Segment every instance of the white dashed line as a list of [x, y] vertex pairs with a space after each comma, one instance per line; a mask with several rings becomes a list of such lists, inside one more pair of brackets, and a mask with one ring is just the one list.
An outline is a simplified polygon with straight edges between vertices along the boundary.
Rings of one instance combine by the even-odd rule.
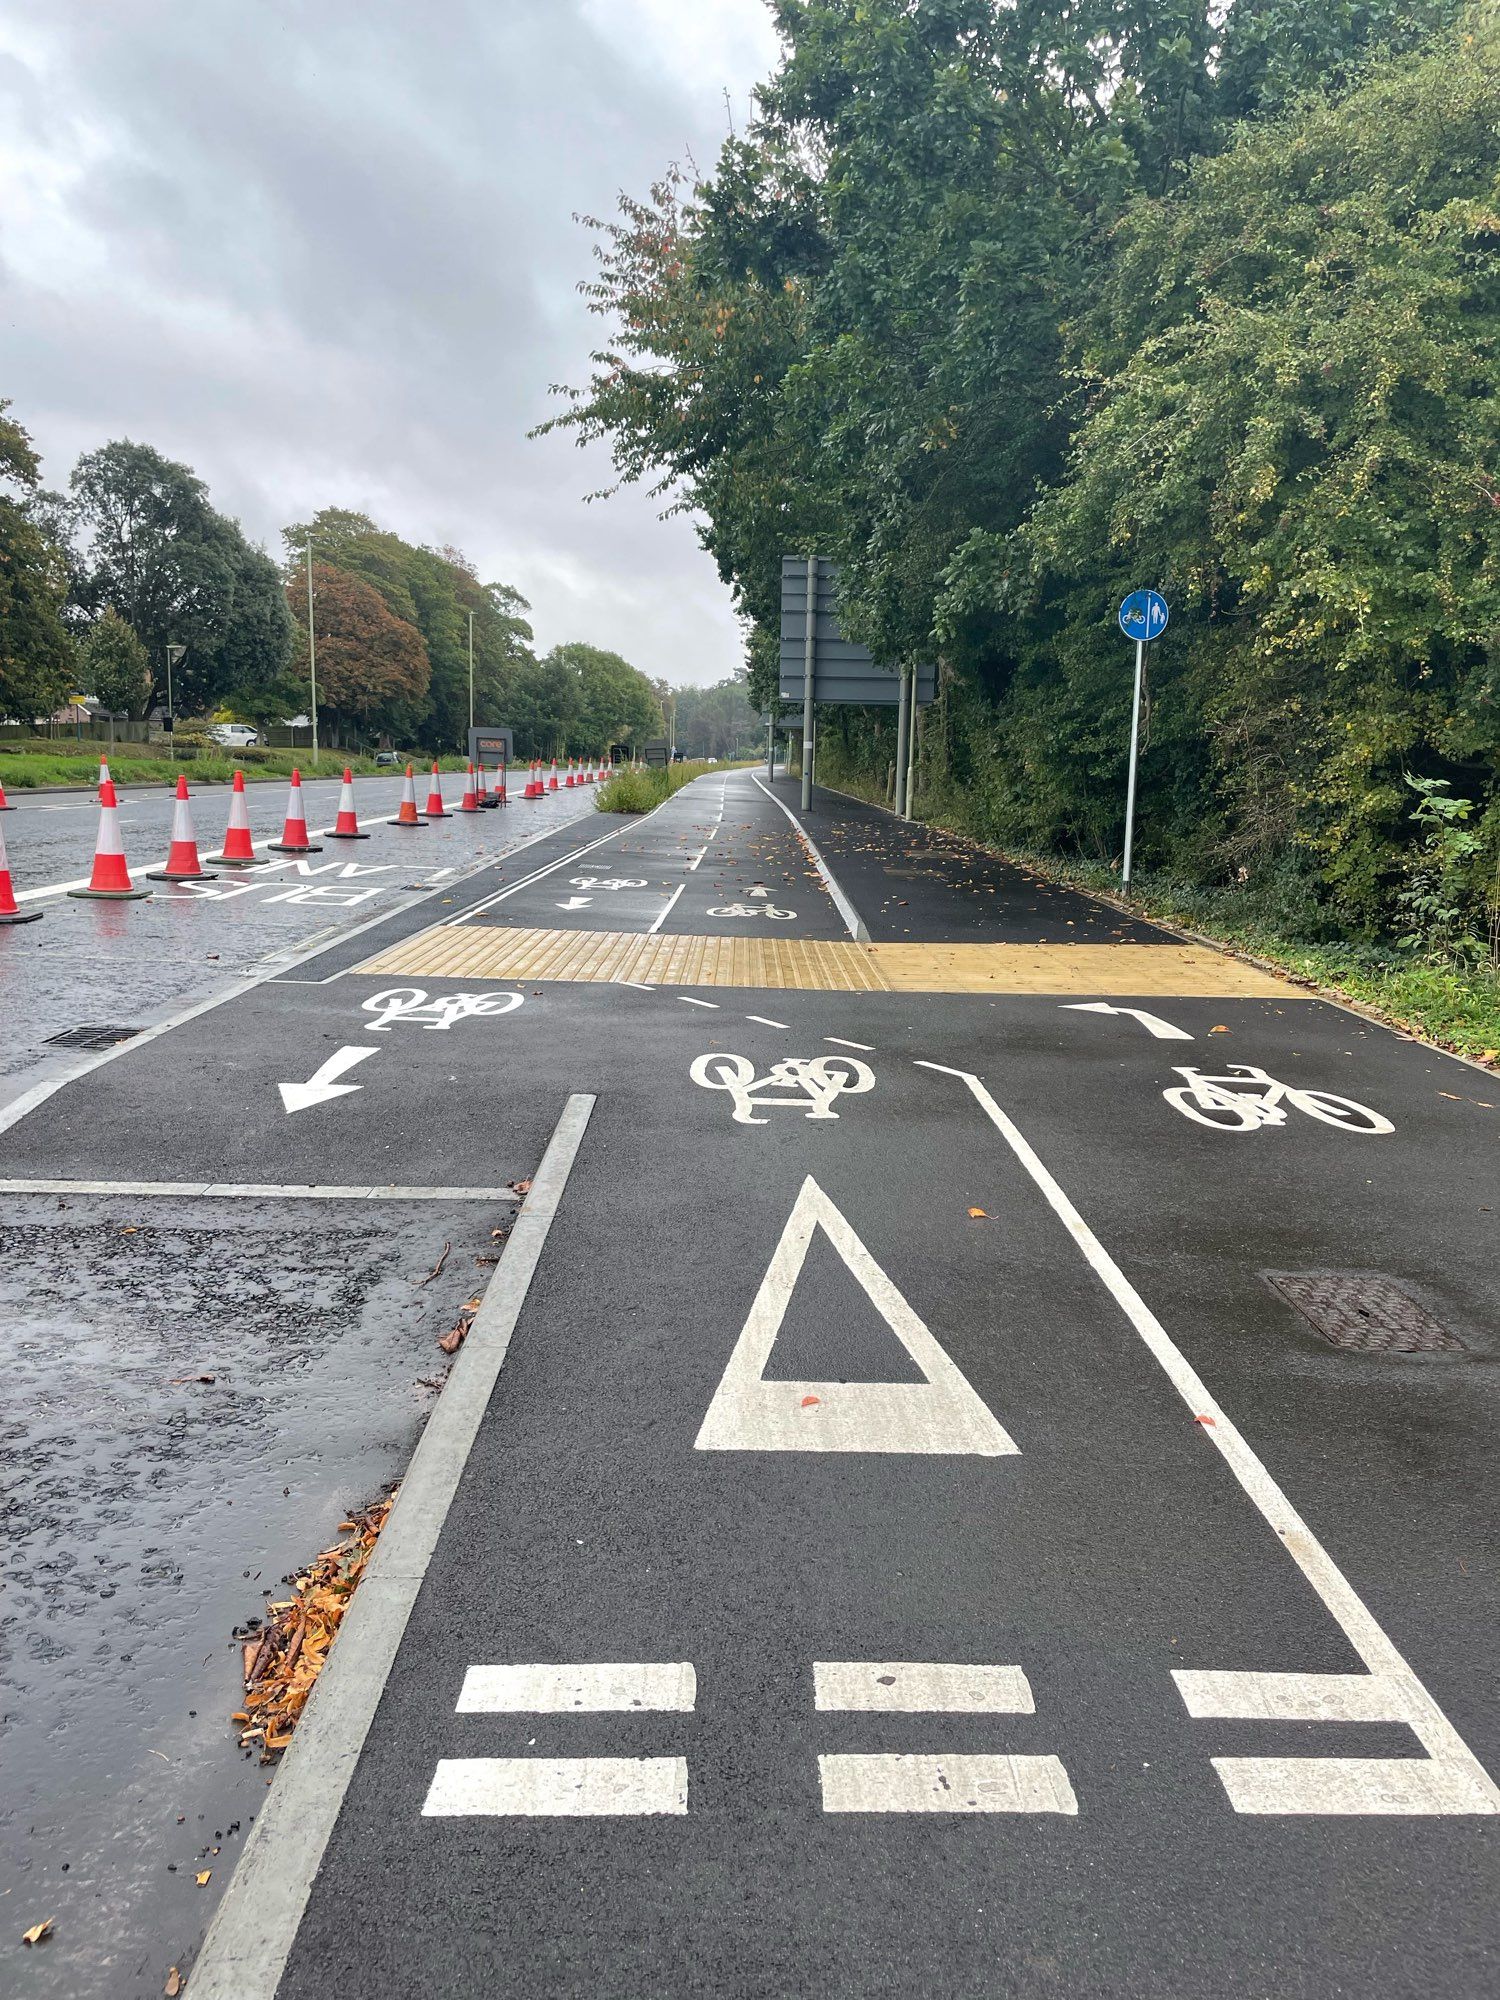
[[645, 992], [652, 992], [656, 990], [654, 986], [638, 982], [625, 980], [618, 983], [634, 990]]
[[748, 1014], [745, 1018], [750, 1021], [776, 1029], [785, 1030], [790, 1025], [769, 1018]]
[[833, 1045], [859, 1050], [863, 1052], [874, 1052], [873, 1046], [838, 1037], [827, 1036], [822, 1039]]
[[718, 1011], [719, 1003], [706, 1002], [687, 995], [678, 995], [677, 997], [685, 1004], [689, 1004]]

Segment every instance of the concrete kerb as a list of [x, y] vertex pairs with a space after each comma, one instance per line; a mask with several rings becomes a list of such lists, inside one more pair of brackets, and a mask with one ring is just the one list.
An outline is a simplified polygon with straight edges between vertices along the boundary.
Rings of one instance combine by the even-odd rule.
[[811, 859], [855, 942], [870, 943], [870, 933], [828, 867], [815, 843], [790, 808], [767, 787], [753, 769], [749, 774], [762, 793], [783, 812], [806, 845]]
[[511, 1338], [595, 1104], [593, 1095], [570, 1095], [453, 1370], [424, 1431], [382, 1534], [204, 1942], [189, 1981], [193, 2000], [272, 2000], [294, 1943], [319, 1866], [479, 1426], [506, 1357]]

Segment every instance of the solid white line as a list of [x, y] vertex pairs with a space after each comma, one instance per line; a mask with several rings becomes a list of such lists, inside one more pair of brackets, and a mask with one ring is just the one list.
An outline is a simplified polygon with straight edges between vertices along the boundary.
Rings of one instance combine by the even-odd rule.
[[838, 1037], [826, 1036], [822, 1040], [834, 1045], [855, 1049], [864, 1052], [874, 1052], [872, 1045], [868, 1045]]
[[677, 995], [676, 997], [685, 1004], [689, 1004], [702, 1008], [714, 1010], [719, 1010], [720, 1003], [711, 1003], [686, 995]]
[[[1400, 1689], [1405, 1718], [1437, 1767], [1452, 1797], [1465, 1800], [1443, 1810], [1500, 1814], [1500, 1791], [1250, 1446], [1016, 1126], [974, 1074], [928, 1061], [915, 1065], [963, 1080], [1169, 1379], [1210, 1443], [1219, 1451], [1242, 1490], [1277, 1536], [1369, 1672]], [[1389, 1810], [1381, 1806], [1241, 1806], [1241, 1810]], [[1279, 1761], [1214, 1759], [1222, 1779], [1228, 1766]]]
[[1047, 1813], [1077, 1816], [1077, 1801], [1061, 1761], [1053, 1755], [819, 1755], [823, 1808], [827, 1813]]
[[428, 1420], [381, 1536], [251, 1833], [193, 1970], [194, 2000], [273, 2000], [319, 1867], [415, 1601], [499, 1374], [596, 1099], [577, 1093], [569, 1098], [443, 1393]]
[[685, 888], [685, 882], [679, 884], [652, 924], [648, 928], [647, 935], [653, 935], [659, 932], [662, 925], [681, 896]]
[[514, 1189], [470, 1186], [366, 1185], [121, 1181], [54, 1179], [0, 1179], [0, 1194], [100, 1195], [333, 1200], [518, 1201]]
[[814, 1662], [814, 1700], [816, 1710], [918, 1713], [986, 1713], [1031, 1714], [1036, 1710], [1027, 1675], [1018, 1666], [890, 1662]]
[[424, 1816], [521, 1816], [534, 1817], [679, 1816], [687, 1813], [688, 1770], [685, 1759], [672, 1757], [621, 1758], [589, 1757], [550, 1759], [524, 1758], [440, 1759], [422, 1810]]
[[749, 1013], [745, 1018], [750, 1021], [775, 1029], [786, 1030], [790, 1024], [784, 1023]]
[[455, 1713], [533, 1713], [627, 1711], [635, 1710], [692, 1712], [696, 1694], [696, 1671], [690, 1662], [476, 1665], [467, 1669]]
[[764, 795], [783, 812], [805, 844], [809, 855], [853, 939], [860, 942], [869, 942], [869, 933], [827, 865], [817, 847], [796, 816], [761, 780], [758, 775], [751, 773], [752, 780]]
[[1205, 1670], [1177, 1670], [1172, 1674], [1189, 1715], [1196, 1718], [1243, 1719], [1314, 1722], [1320, 1721], [1404, 1722], [1407, 1718], [1398, 1684], [1378, 1675]]

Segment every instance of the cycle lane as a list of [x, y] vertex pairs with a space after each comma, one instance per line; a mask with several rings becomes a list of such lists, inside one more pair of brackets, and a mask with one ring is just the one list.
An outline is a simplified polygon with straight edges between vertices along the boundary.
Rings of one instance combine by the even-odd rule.
[[[1188, 1126], [1160, 1095], [1162, 1066], [1106, 1075], [1058, 1037], [1138, 1025], [1037, 1000], [924, 1004], [917, 1070], [910, 1001], [777, 996], [791, 1039], [766, 1036], [757, 1071], [821, 1028], [864, 1047], [873, 1087], [840, 1094], [834, 1120], [768, 1105], [765, 1128], [736, 1120], [734, 1093], [692, 1079], [704, 1054], [748, 1050], [747, 995], [718, 996], [725, 1019], [699, 1023], [660, 995], [639, 999], [631, 1053], [618, 1052], [456, 1507], [451, 1549], [440, 1546], [309, 1910], [284, 1991], [409, 1991], [440, 1977], [464, 1992], [505, 1970], [533, 1991], [965, 1990], [983, 1975], [1029, 1990], [1247, 1991], [1274, 1964], [1286, 1990], [1312, 1992], [1361, 1949], [1399, 1971], [1417, 1929], [1441, 1984], [1462, 1992], [1484, 1876], [1475, 1820], [1236, 1814], [1209, 1755], [1286, 1756], [1289, 1724], [1262, 1716], [1209, 1729], [1189, 1715], [1172, 1671], [1353, 1677], [1363, 1663], [1185, 1407], [954, 1071], [977, 1061], [1067, 1181], [1089, 1160], [1091, 1203], [1136, 1150], [1140, 1234], [1126, 1261], [1190, 1348], [1204, 1333], [1182, 1284], [1181, 1219], [1156, 1168], [1174, 1156], [1196, 1195], [1238, 1216], [1246, 1201], [1222, 1134]], [[1016, 1451], [805, 1453], [698, 1443], [808, 1176], [908, 1299]], [[818, 1421], [828, 1377], [919, 1384], [820, 1219], [765, 1373], [779, 1384], [776, 1423]], [[602, 1661], [693, 1671], [694, 1702], [661, 1718], [456, 1712], [470, 1667], [519, 1667], [531, 1702], [545, 1671]], [[1049, 1809], [971, 1813], [830, 1808], [826, 1759], [906, 1754], [1027, 1793], [1046, 1767]], [[816, 1706], [820, 1672], [873, 1661], [898, 1685], [941, 1661], [995, 1669], [987, 1707], [954, 1720], [847, 1717]], [[579, 1756], [605, 1772], [623, 1755], [686, 1770], [687, 1812], [536, 1813], [507, 1794], [517, 1760], [575, 1776]], [[1364, 1719], [1295, 1723], [1295, 1754], [1416, 1760], [1411, 1730], [1367, 1704]], [[1259, 1233], [1272, 1248], [1347, 1171], [1336, 1156], [1304, 1150]], [[506, 1763], [486, 1810], [424, 1813], [442, 1765], [469, 1758]], [[1197, 1251], [1210, 1297], [1260, 1324], [1228, 1279], [1242, 1262], [1221, 1237]], [[1272, 1031], [1273, 1006], [1183, 1002], [1184, 1032], [1209, 1033], [1237, 1008], [1248, 1031]], [[1294, 1425], [1286, 1446], [1300, 1478], [1327, 1458], [1319, 1436]], [[587, 1305], [602, 1289], [634, 1306], [601, 1342]], [[1328, 1913], [1357, 1905], [1367, 1933], [1370, 1877], [1382, 1884], [1383, 1915], [1365, 1938]], [[1409, 1645], [1412, 1576], [1393, 1576], [1393, 1626]], [[1322, 1058], [1308, 1002], [1291, 1003], [1297, 1041]], [[1383, 1144], [1309, 1123], [1314, 1147]], [[1281, 1380], [1250, 1409], [1249, 1434], [1288, 1394]], [[1313, 1517], [1332, 1500], [1321, 1477], [1295, 1497]], [[1410, 1874], [1416, 1852], [1445, 1876], [1441, 1894]], [[1035, 1713], [993, 1722], [1020, 1685]], [[1399, 1234], [1399, 1171], [1382, 1198]], [[1003, 1776], [964, 1757], [1020, 1759]], [[1329, 1049], [1346, 1019], [1320, 1007]], [[607, 998], [575, 992], [580, 1022]], [[910, 1762], [880, 1781], [922, 1782]], [[658, 1166], [643, 1205], [638, 1165]]]

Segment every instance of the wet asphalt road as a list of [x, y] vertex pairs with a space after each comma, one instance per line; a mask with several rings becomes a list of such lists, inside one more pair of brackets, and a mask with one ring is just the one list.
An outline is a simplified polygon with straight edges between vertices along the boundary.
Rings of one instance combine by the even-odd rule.
[[[534, 1162], [571, 1093], [597, 1097], [519, 1322], [284, 1967], [215, 1990], [297, 1996], [698, 1993], [1327, 1995], [1488, 1993], [1496, 1950], [1497, 1818], [1470, 1809], [1500, 1760], [1493, 1680], [1496, 1090], [1491, 1078], [1301, 995], [1139, 1002], [1189, 1040], [1159, 1041], [1134, 1017], [1072, 1011], [1081, 991], [987, 996], [528, 985], [505, 1015], [395, 1029], [357, 1091], [287, 1120], [274, 1089], [370, 1031], [364, 1002], [390, 980], [352, 970], [366, 953], [433, 920], [430, 906], [390, 920], [66, 1089], [0, 1139], [0, 1174], [67, 1173], [93, 1116], [109, 1127], [108, 1173], [142, 1174], [166, 1129], [194, 1174], [224, 1170], [188, 1082], [219, 1064], [247, 1176], [472, 1181], [519, 1154]], [[876, 936], [1119, 934], [1122, 919], [969, 854], [943, 856], [825, 793], [814, 833]], [[785, 819], [736, 777], [709, 780], [586, 859], [590, 871], [631, 929], [691, 922], [690, 853], [715, 821], [739, 841], [716, 896], [773, 867]], [[626, 1810], [612, 1764], [597, 1813], [423, 1812], [445, 1760], [627, 1760], [641, 1785], [669, 1758], [688, 1809]], [[651, 1713], [455, 1712], [470, 1667], [690, 1664], [692, 1696]], [[1269, 1285], [1265, 1273], [1358, 1272], [1395, 1277], [1457, 1343], [1432, 1355], [1335, 1349]], [[1195, 1124], [1168, 1096], [1180, 1065], [1237, 1063], [1366, 1105], [1390, 1131], [1341, 1130], [1298, 1107], [1251, 1132]], [[926, 1401], [903, 1450], [776, 1448], [766, 1407], [813, 1425], [871, 1384], [926, 1393], [948, 1359], [969, 1392]], [[737, 1121], [722, 1062], [737, 1055], [763, 1080], [774, 1063], [837, 1051], [871, 1076], [818, 1120], [784, 1081], [754, 1125]], [[1418, 1816], [1325, 1809], [1362, 1757], [1416, 1766], [1470, 1806]], [[825, 1209], [766, 1355], [736, 1373], [744, 1330], [810, 1179]], [[1344, 1759], [1295, 1774], [1324, 1810], [1240, 1812], [1214, 1759]], [[1457, 1745], [1439, 1765], [1371, 1690], [1392, 1646]], [[932, 1661], [1003, 1668], [1006, 1698], [960, 1713], [898, 1691]], [[941, 1792], [973, 1784], [959, 1758], [1017, 1759], [989, 1785], [1047, 1783], [1045, 1810], [949, 1811]], [[1188, 1712], [1177, 1670], [1254, 1677], [1259, 1709]], [[866, 1662], [882, 1708], [840, 1709], [815, 1695], [815, 1662]], [[914, 1810], [870, 1809], [901, 1769], [857, 1760], [921, 1756], [947, 1772]], [[587, 912], [544, 914], [569, 874], [485, 911], [486, 921], [587, 927]], [[836, 936], [828, 901], [801, 870], [792, 935]], [[1307, 1675], [1322, 1720], [1275, 1719], [1275, 1675]], [[1229, 1455], [1241, 1441], [1304, 1519], [1281, 1513]], [[919, 1366], [882, 1272], [941, 1348]], [[701, 1441], [730, 1381], [730, 1436]], [[262, 1876], [255, 1903], [269, 1921], [280, 1892]], [[494, 886], [465, 883], [446, 921]], [[1357, 1681], [1365, 1719], [1335, 1719]], [[1010, 1139], [965, 1076], [981, 1077]], [[565, 859], [565, 835], [528, 857]]]
[[[88, 878], [98, 814], [93, 795], [10, 796], [17, 809], [5, 816], [4, 829], [15, 888], [23, 907], [45, 907], [44, 920], [0, 932], [0, 1110], [32, 1083], [76, 1068], [77, 1056], [47, 1047], [50, 1037], [77, 1027], [144, 1027], [278, 965], [324, 936], [365, 922], [428, 884], [453, 884], [479, 860], [497, 858], [540, 832], [591, 812], [595, 792], [558, 794], [477, 815], [456, 816], [412, 832], [387, 825], [400, 800], [400, 779], [364, 778], [355, 782], [357, 813], [371, 838], [357, 842], [326, 840], [320, 853], [298, 858], [270, 854], [268, 865], [245, 871], [220, 870], [212, 883], [196, 886], [155, 883], [150, 902], [88, 903], [36, 891]], [[137, 883], [165, 860], [173, 813], [169, 791], [124, 789], [120, 817], [128, 864]], [[219, 850], [227, 818], [229, 787], [214, 785], [195, 795], [194, 812], [201, 858]], [[284, 782], [246, 787], [254, 840], [278, 839], [288, 790]], [[311, 829], [333, 824], [339, 783], [322, 778], [302, 785]], [[448, 773], [442, 782], [451, 808], [461, 793], [461, 782]]]

